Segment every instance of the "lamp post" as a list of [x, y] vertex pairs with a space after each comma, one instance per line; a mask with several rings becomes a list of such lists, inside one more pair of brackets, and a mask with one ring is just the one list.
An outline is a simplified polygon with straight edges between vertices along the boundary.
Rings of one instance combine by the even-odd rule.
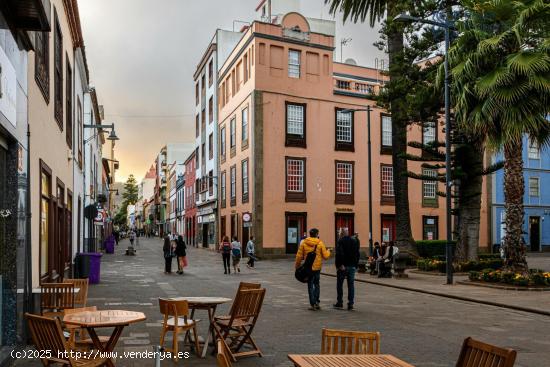
[[373, 254], [373, 243], [372, 228], [373, 224], [372, 217], [372, 180], [371, 143], [371, 113], [372, 109], [369, 104], [366, 109], [345, 109], [340, 112], [347, 113], [354, 113], [359, 111], [363, 111], [367, 112], [367, 125], [368, 139], [367, 143], [368, 147], [368, 186], [369, 208], [369, 255], [372, 256]]
[[452, 248], [452, 237], [451, 210], [452, 208], [451, 193], [452, 180], [451, 175], [451, 134], [450, 111], [450, 82], [448, 58], [448, 53], [450, 46], [450, 30], [455, 27], [450, 23], [446, 19], [442, 22], [414, 17], [407, 14], [399, 14], [394, 19], [394, 21], [413, 23], [419, 23], [433, 25], [444, 29], [445, 38], [444, 51], [445, 49], [444, 68], [445, 75], [444, 82], [445, 112], [445, 151], [446, 179], [445, 181], [446, 191], [446, 266], [447, 284], [453, 284], [453, 272], [452, 263], [453, 259]]

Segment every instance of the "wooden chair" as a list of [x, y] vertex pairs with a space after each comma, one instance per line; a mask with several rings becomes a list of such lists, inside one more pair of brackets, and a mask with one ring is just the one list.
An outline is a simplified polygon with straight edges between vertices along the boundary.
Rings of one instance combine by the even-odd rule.
[[43, 283], [41, 286], [41, 315], [49, 317], [62, 317], [64, 309], [74, 309], [75, 298], [74, 287], [74, 283]]
[[322, 339], [321, 354], [380, 354], [380, 332], [370, 332], [348, 331], [322, 328]]
[[517, 354], [515, 350], [497, 347], [468, 337], [464, 340], [462, 348], [456, 367], [476, 367], [480, 366], [501, 367], [513, 367], [514, 365]]
[[107, 362], [107, 358], [95, 358], [91, 355], [78, 360], [71, 358], [70, 353], [64, 353], [72, 350], [65, 339], [59, 318], [51, 318], [25, 313], [27, 319], [32, 338], [37, 350], [42, 351], [46, 351], [49, 353], [40, 353], [42, 364], [46, 366], [57, 363], [62, 365], [74, 367], [91, 367], [102, 366]]
[[224, 342], [220, 339], [218, 339], [217, 344], [218, 349], [217, 354], [217, 366], [220, 367], [232, 367], [232, 365], [230, 361], [230, 357], [228, 355], [226, 346]]
[[[76, 349], [86, 351], [93, 349], [93, 343], [92, 338], [88, 337], [86, 329], [82, 328], [78, 326], [70, 325], [65, 325], [65, 328], [69, 331], [70, 335], [68, 339], [68, 342], [70, 346]], [[91, 307], [86, 307], [70, 309], [64, 309], [64, 315], [81, 312], [93, 312], [97, 311], [97, 306], [89, 306]], [[107, 344], [109, 340], [109, 336], [99, 336], [100, 341], [103, 345]]]
[[[240, 282], [235, 298], [236, 301], [237, 297], [237, 296], [241, 290], [259, 289], [261, 288], [261, 284], [260, 283], [256, 283]], [[230, 319], [230, 316], [233, 312], [233, 308], [235, 304], [235, 300], [232, 305], [228, 315], [225, 315], [215, 316], [215, 320]]]
[[171, 300], [159, 298], [159, 302], [160, 312], [164, 315], [163, 324], [160, 340], [160, 347], [164, 346], [164, 340], [167, 332], [173, 332], [173, 344], [172, 349], [165, 348], [167, 352], [172, 352], [176, 361], [178, 360], [178, 335], [181, 331], [185, 332], [184, 344], [190, 331], [193, 331], [194, 344], [197, 356], [200, 356], [201, 352], [196, 327], [198, 320], [189, 319], [189, 311], [188, 302], [185, 300]]
[[[213, 326], [216, 332], [218, 338], [222, 340], [232, 361], [235, 363], [238, 357], [257, 355], [261, 357], [262, 355], [261, 351], [253, 339], [251, 335], [259, 316], [265, 295], [266, 289], [251, 289], [247, 290], [242, 290], [238, 293], [232, 308], [232, 312], [229, 319], [219, 319], [215, 321]], [[252, 349], [241, 352], [241, 348], [246, 345]]]
[[76, 279], [66, 278], [63, 283], [73, 283], [75, 288], [79, 288], [79, 291], [75, 295], [75, 300], [74, 302], [77, 307], [86, 307], [87, 305], [88, 290], [89, 282], [88, 278], [82, 279]]

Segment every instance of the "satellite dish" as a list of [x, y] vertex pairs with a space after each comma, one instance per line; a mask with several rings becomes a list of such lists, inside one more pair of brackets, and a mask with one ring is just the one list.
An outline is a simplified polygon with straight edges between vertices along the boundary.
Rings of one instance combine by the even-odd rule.
[[344, 63], [347, 64], [356, 66], [357, 64], [357, 63], [353, 58], [350, 58], [346, 59]]

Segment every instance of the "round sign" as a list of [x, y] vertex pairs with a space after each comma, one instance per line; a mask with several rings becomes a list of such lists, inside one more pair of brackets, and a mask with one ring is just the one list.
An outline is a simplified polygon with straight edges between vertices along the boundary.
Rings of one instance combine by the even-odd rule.
[[245, 222], [249, 222], [251, 219], [251, 214], [249, 213], [243, 213], [243, 221]]

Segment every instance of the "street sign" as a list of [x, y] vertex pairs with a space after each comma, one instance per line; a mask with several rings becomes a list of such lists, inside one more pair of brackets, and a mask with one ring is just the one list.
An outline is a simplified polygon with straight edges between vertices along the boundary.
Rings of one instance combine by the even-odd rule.
[[252, 217], [251, 213], [247, 212], [246, 212], [244, 213], [243, 213], [242, 217], [243, 221], [245, 224], [252, 221]]

